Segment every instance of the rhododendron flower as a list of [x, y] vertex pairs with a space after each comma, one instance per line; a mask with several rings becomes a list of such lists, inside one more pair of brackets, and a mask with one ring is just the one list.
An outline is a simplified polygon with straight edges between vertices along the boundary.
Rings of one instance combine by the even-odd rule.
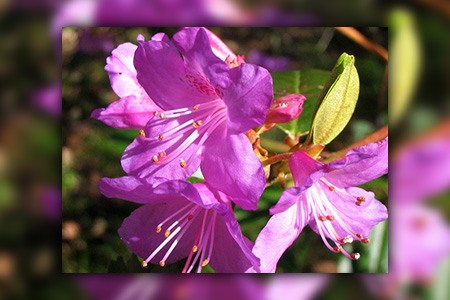
[[374, 198], [374, 194], [357, 187], [359, 185], [386, 174], [388, 169], [388, 143], [387, 138], [382, 141], [353, 149], [342, 159], [325, 164], [315, 160], [302, 151], [298, 151], [293, 154], [289, 162], [290, 168], [295, 182], [295, 186], [284, 191], [279, 201], [270, 211], [273, 215], [260, 234], [255, 242], [254, 252], [261, 260], [261, 272], [274, 272], [278, 261], [283, 253], [299, 235], [304, 227], [308, 225], [320, 235], [325, 245], [333, 252], [341, 252], [346, 256], [352, 259], [359, 259], [359, 253], [349, 253], [344, 249], [343, 245], [357, 239], [363, 243], [369, 243], [368, 235], [374, 226], [387, 218], [387, 209], [383, 204]]
[[265, 178], [262, 164], [254, 153], [251, 145], [244, 132], [263, 124], [273, 97], [272, 79], [268, 71], [263, 68], [247, 63], [231, 68], [213, 53], [207, 31], [202, 28], [187, 28], [176, 33], [172, 41], [163, 34], [146, 42], [141, 37], [133, 61], [137, 72], [136, 78], [147, 94], [161, 110], [156, 111], [141, 133], [126, 150], [122, 158], [122, 166], [129, 175], [144, 177], [163, 177], [169, 179], [185, 179], [192, 174], [200, 167], [205, 179], [210, 185], [236, 199], [236, 203], [245, 209], [256, 209], [256, 203], [265, 187]]
[[244, 272], [251, 269], [259, 270], [259, 260], [251, 251], [253, 243], [243, 236], [234, 215], [231, 205], [232, 198], [225, 194], [216, 190], [206, 183], [198, 183], [194, 185], [184, 181], [164, 181], [164, 179], [145, 179], [134, 177], [122, 177], [114, 179], [104, 178], [100, 180], [100, 190], [106, 196], [120, 198], [145, 205], [135, 210], [129, 217], [125, 219], [119, 231], [120, 236], [131, 250], [145, 260], [141, 263], [144, 267], [149, 263], [164, 265], [188, 257], [183, 272], [189, 272], [194, 271], [201, 272], [202, 268], [208, 264], [217, 272]]

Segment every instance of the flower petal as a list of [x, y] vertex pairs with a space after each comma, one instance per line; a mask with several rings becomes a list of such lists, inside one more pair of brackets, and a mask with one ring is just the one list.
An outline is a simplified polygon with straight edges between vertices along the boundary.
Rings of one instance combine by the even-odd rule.
[[192, 73], [196, 73], [208, 80], [206, 80], [213, 89], [217, 89], [217, 96], [221, 97], [221, 90], [227, 88], [230, 84], [229, 67], [218, 57], [213, 52], [207, 32], [204, 28], [185, 28], [174, 35], [173, 39], [175, 44], [183, 56], [186, 65]]
[[230, 69], [230, 74], [232, 83], [224, 92], [223, 100], [227, 106], [229, 119], [227, 125], [230, 133], [242, 133], [247, 131], [264, 123], [267, 113], [273, 99], [273, 93], [272, 78], [270, 74], [266, 69], [250, 64], [241, 64], [240, 66]]
[[301, 113], [303, 109], [303, 104], [306, 99], [305, 95], [297, 94], [290, 94], [276, 99], [272, 102], [265, 121], [266, 124], [275, 123], [285, 123], [293, 120], [297, 118]]
[[129, 176], [123, 176], [125, 177], [113, 178], [104, 178], [100, 179], [99, 183], [99, 187], [102, 194], [110, 198], [117, 198], [144, 204], [152, 202], [161, 198], [155, 199], [157, 197], [152, 197], [154, 192], [154, 188], [161, 179], [154, 179], [152, 184], [147, 180], [140, 178]]
[[153, 111], [160, 110], [156, 106], [149, 102], [149, 100], [141, 97], [132, 96], [128, 96], [113, 102], [106, 108], [97, 109], [92, 112], [91, 117], [99, 120], [111, 127], [122, 129], [139, 129], [144, 128], [147, 123], [153, 116]]
[[271, 217], [266, 225], [257, 237], [253, 251], [257, 257], [259, 257], [261, 261], [261, 272], [268, 273], [274, 273], [278, 262], [280, 258], [288, 247], [291, 246], [310, 219], [310, 214], [305, 201], [299, 201], [297, 205], [292, 206], [286, 210]]
[[208, 140], [204, 150], [201, 169], [205, 179], [211, 186], [225, 193], [232, 198], [235, 203], [244, 209], [248, 209], [253, 210], [257, 209], [257, 202], [259, 198], [264, 190], [266, 182], [265, 175], [262, 164], [256, 156], [248, 139], [243, 133], [238, 135], [231, 135], [221, 139], [215, 137]]
[[276, 205], [271, 208], [270, 209], [270, 214], [275, 214], [280, 213], [286, 210], [293, 205], [296, 204], [299, 199], [301, 195], [309, 186], [304, 185], [300, 188], [295, 186], [287, 189], [283, 192], [281, 196]]
[[243, 236], [239, 225], [231, 209], [230, 209], [223, 215], [217, 215], [217, 218], [215, 226], [215, 236], [213, 253], [212, 254], [211, 265], [216, 272], [225, 273], [243, 273], [253, 268], [259, 271], [259, 260], [252, 252], [253, 243]]
[[326, 165], [317, 161], [309, 156], [309, 155], [302, 151], [296, 151], [292, 156], [289, 161], [290, 170], [294, 179], [295, 185], [296, 187], [310, 186], [325, 174], [325, 170], [324, 169]]
[[118, 46], [107, 59], [107, 63], [105, 69], [108, 73], [112, 88], [119, 97], [126, 97], [132, 95], [139, 99], [140, 102], [147, 103], [147, 107], [150, 109], [158, 109], [158, 108], [149, 97], [137, 80], [136, 75], [136, 69], [134, 68], [133, 61], [134, 56], [137, 46], [131, 43], [125, 43]]
[[[190, 203], [182, 198], [174, 198], [169, 201], [153, 204], [147, 204], [137, 209], [128, 217], [124, 221], [118, 231], [121, 238], [132, 251], [139, 256], [145, 259], [166, 239], [163, 233], [156, 233], [156, 228], [163, 220]], [[187, 257], [194, 243], [196, 232], [195, 230], [187, 230], [182, 237], [178, 240], [178, 244], [167, 260], [167, 263], [175, 262], [183, 258]], [[174, 239], [164, 246], [154, 258], [149, 262], [154, 263], [159, 262], [172, 244]], [[193, 222], [190, 226], [197, 229], [201, 224], [201, 218], [193, 218]]]
[[141, 41], [136, 51], [134, 58], [134, 65], [137, 71], [137, 79], [154, 102], [164, 110], [186, 107], [192, 107], [197, 104], [213, 100], [217, 98], [215, 91], [207, 79], [202, 77], [198, 74], [193, 74], [185, 64], [177, 48], [172, 44], [163, 39], [162, 41], [152, 40], [145, 42]]
[[324, 177], [338, 186], [343, 187], [357, 186], [377, 178], [387, 173], [388, 171], [388, 137], [383, 140], [360, 147], [354, 148], [347, 153], [346, 157], [340, 160], [330, 163], [326, 168], [332, 171]]

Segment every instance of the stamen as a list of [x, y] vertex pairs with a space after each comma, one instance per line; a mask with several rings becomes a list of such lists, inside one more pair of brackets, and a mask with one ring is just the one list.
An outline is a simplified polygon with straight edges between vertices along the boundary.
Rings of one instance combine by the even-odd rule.
[[154, 155], [153, 157], [152, 155], [152, 161], [155, 163], [159, 161], [158, 156]]
[[163, 134], [159, 134], [158, 138], [159, 140], [163, 140], [164, 139], [164, 135]]
[[209, 262], [208, 259], [204, 259], [201, 264], [202, 267], [205, 267], [208, 263]]
[[162, 229], [162, 228], [159, 224], [156, 228], [156, 233], [160, 233]]
[[346, 237], [342, 239], [342, 242], [345, 243], [351, 243], [353, 242], [353, 238], [349, 235], [346, 236]]
[[159, 263], [160, 266], [163, 267], [165, 266], [165, 261], [161, 260]]
[[164, 234], [165, 237], [167, 238], [171, 233], [171, 231], [170, 230], [166, 230]]
[[202, 120], [198, 120], [197, 123], [198, 126], [200, 126], [204, 123], [203, 122]]
[[335, 189], [335, 187], [333, 186], [328, 186], [329, 191], [334, 191]]
[[357, 201], [362, 202], [363, 202], [367, 199], [366, 198], [362, 196], [358, 196], [360, 197], [357, 197]]
[[319, 218], [318, 216], [319, 220], [323, 222], [327, 220], [327, 217], [323, 216], [319, 216]]
[[180, 159], [180, 165], [182, 168], [186, 168], [187, 164], [185, 160], [184, 159]]
[[158, 157], [161, 159], [166, 157], [166, 152], [162, 150], [160, 151], [158, 151]]
[[192, 248], [192, 252], [195, 253], [198, 251], [198, 246], [196, 245], [195, 244]]
[[146, 261], [142, 261], [141, 264], [142, 267], [144, 268], [148, 266], [148, 263]]
[[338, 253], [341, 252], [342, 248], [342, 246], [340, 245], [338, 245], [333, 248], [334, 252]]
[[145, 131], [141, 129], [140, 131], [139, 129], [139, 135], [144, 138], [146, 137], [145, 132]]
[[158, 116], [159, 114], [158, 110], [157, 112], [156, 110], [153, 114], [154, 116]]
[[358, 260], [360, 258], [360, 254], [358, 253], [353, 253], [349, 256], [354, 260]]
[[199, 109], [199, 105], [195, 105], [193, 108], [193, 110], [198, 110]]
[[371, 241], [370, 240], [369, 238], [364, 238], [360, 240], [362, 241], [361, 242], [365, 244], [367, 244]]
[[358, 233], [356, 235], [357, 238], [362, 239], [364, 238], [362, 234]]
[[196, 130], [198, 128], [198, 124], [195, 122], [193, 122], [192, 125]]
[[358, 201], [357, 201], [354, 203], [358, 206], [361, 206], [362, 204], [362, 202]]
[[161, 119], [163, 119], [167, 116], [163, 113], [161, 113], [160, 116]]
[[325, 218], [330, 221], [332, 221], [336, 219], [332, 216], [330, 215]]

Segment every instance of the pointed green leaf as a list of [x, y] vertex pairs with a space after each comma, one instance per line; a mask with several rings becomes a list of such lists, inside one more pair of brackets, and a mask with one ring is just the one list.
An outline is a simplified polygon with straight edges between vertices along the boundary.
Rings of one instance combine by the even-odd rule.
[[284, 72], [276, 72], [272, 73], [275, 99], [290, 94], [303, 94], [307, 99], [303, 105], [303, 110], [300, 116], [296, 119], [286, 123], [276, 125], [287, 133], [295, 137], [296, 136], [308, 132], [312, 121], [318, 98], [322, 91], [322, 89], [328, 78], [330, 73], [326, 71], [314, 69], [308, 70], [299, 70]]
[[[354, 111], [359, 95], [359, 79], [357, 71], [354, 65], [354, 57], [345, 53], [342, 54], [332, 72], [330, 78], [325, 87], [323, 94], [326, 90], [326, 94], [321, 102], [313, 121], [312, 128], [313, 143], [325, 145], [332, 141], [344, 128], [349, 121]], [[330, 86], [328, 90], [326, 88]]]

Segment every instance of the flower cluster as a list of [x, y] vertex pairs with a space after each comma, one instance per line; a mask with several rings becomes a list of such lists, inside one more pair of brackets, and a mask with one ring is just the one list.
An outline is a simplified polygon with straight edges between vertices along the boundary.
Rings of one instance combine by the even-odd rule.
[[[204, 28], [183, 28], [171, 38], [160, 32], [147, 41], [141, 34], [137, 37], [138, 45], [126, 43], [117, 47], [108, 58], [106, 66], [113, 90], [121, 98], [105, 108], [95, 110], [91, 116], [110, 126], [121, 129], [136, 129], [140, 132], [123, 154], [121, 164], [127, 175], [119, 178], [104, 178], [100, 180], [100, 190], [105, 196], [119, 198], [141, 204], [124, 222], [119, 231], [121, 238], [134, 253], [143, 258], [141, 265], [158, 264], [162, 267], [169, 263], [187, 259], [182, 272], [200, 272], [208, 264], [217, 272], [274, 272], [279, 258], [300, 233], [304, 226], [309, 225], [321, 236], [326, 246], [355, 260], [360, 254], [347, 252], [342, 245], [357, 240], [367, 244], [370, 228], [388, 217], [386, 208], [374, 198], [374, 194], [354, 187], [387, 173], [387, 140], [351, 150], [343, 159], [327, 164], [317, 161], [301, 150], [294, 152], [289, 162], [295, 185], [284, 192], [276, 206], [271, 209], [273, 216], [254, 243], [243, 235], [233, 211], [234, 204], [245, 210], [256, 210], [267, 183], [262, 160], [267, 159], [267, 153], [262, 154], [258, 138], [250, 138], [256, 128], [269, 130], [276, 123], [287, 122], [300, 116], [305, 99], [304, 95], [288, 95], [273, 101], [274, 92], [271, 74], [265, 68], [245, 62], [244, 56], [236, 55], [212, 32]], [[196, 172], [201, 172], [205, 181], [193, 184], [186, 180]]]

